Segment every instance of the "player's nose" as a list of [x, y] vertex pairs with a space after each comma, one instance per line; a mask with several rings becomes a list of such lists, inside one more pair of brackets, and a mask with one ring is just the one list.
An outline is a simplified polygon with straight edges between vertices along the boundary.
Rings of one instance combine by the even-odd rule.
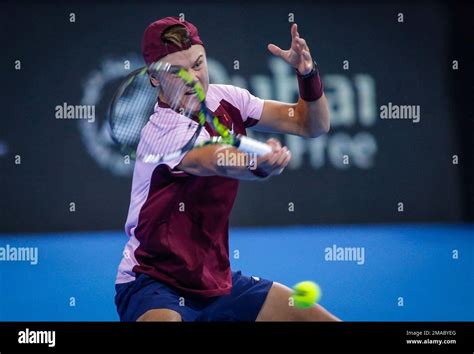
[[199, 79], [199, 77], [195, 71], [191, 69], [190, 68], [189, 72], [191, 76], [195, 82], [197, 81], [201, 81]]

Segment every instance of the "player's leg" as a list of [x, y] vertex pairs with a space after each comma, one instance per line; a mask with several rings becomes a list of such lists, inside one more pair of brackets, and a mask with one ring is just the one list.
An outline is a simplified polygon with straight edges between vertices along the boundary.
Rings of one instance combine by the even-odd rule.
[[289, 297], [290, 298], [292, 294], [292, 289], [274, 281], [272, 287], [271, 287], [258, 315], [256, 321], [340, 321], [339, 319], [330, 313], [321, 306], [316, 304], [310, 308], [304, 309], [298, 308], [290, 305]]
[[168, 309], [151, 309], [146, 312], [137, 319], [137, 322], [143, 322], [160, 321], [177, 322], [181, 322], [182, 318], [180, 314], [175, 311]]
[[257, 277], [245, 276], [240, 271], [232, 272], [232, 289], [230, 294], [217, 297], [215, 300], [209, 302], [203, 309], [197, 319], [199, 321], [222, 321], [245, 322], [254, 322], [263, 304], [272, 285], [271, 281]]

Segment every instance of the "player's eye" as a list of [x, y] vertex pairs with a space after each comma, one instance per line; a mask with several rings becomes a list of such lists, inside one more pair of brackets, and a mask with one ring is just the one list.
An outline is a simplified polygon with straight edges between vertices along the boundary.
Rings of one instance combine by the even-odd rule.
[[193, 67], [193, 69], [199, 69], [202, 63], [202, 61], [199, 61], [195, 63]]

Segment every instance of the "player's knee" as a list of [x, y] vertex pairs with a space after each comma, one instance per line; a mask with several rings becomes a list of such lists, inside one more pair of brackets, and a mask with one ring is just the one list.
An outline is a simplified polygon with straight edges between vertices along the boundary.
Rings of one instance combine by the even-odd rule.
[[341, 320], [332, 314], [320, 305], [316, 304], [311, 307], [312, 308], [306, 309], [298, 309], [297, 313], [297, 317], [298, 317], [297, 321], [318, 321], [331, 322], [335, 321], [339, 322]]
[[146, 322], [159, 321], [178, 322], [182, 321], [180, 314], [172, 310], [166, 309], [153, 309], [146, 312], [141, 316], [137, 319], [137, 322]]

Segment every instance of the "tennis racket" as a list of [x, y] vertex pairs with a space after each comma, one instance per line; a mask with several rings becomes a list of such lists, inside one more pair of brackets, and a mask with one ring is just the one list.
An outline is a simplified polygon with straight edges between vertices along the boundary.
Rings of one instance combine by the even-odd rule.
[[[140, 68], [129, 74], [119, 87], [114, 95], [108, 111], [108, 118], [110, 125], [112, 138], [123, 153], [128, 154], [131, 158], [148, 163], [160, 163], [175, 159], [191, 149], [210, 144], [221, 144], [234, 146], [244, 152], [262, 156], [272, 151], [271, 146], [245, 136], [232, 134], [226, 126], [221, 123], [217, 117], [211, 115], [205, 104], [206, 96], [202, 87], [185, 68], [160, 61], [146, 67]], [[200, 134], [206, 122], [219, 134], [203, 141]], [[151, 85], [149, 75], [158, 80], [160, 86], [156, 88]], [[154, 110], [159, 98], [165, 109]]]

